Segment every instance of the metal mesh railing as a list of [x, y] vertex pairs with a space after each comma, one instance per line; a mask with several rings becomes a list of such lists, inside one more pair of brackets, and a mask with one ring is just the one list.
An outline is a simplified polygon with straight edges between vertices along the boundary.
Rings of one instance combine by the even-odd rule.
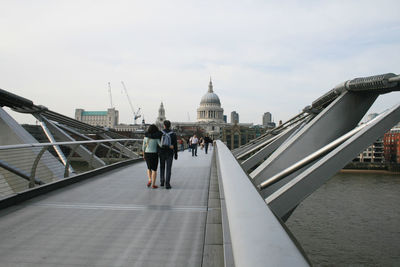
[[[109, 139], [105, 140], [99, 140], [66, 142], [25, 144], [0, 146], [0, 198], [6, 197], [24, 190], [91, 170], [117, 162], [131, 159], [138, 158], [142, 148], [142, 139]], [[61, 150], [62, 155], [58, 154]]]

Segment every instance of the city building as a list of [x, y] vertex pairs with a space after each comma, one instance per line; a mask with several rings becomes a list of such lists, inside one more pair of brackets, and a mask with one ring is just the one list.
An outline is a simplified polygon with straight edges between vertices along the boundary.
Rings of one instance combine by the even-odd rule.
[[[396, 126], [389, 131], [390, 132], [385, 133], [383, 137], [378, 138], [374, 143], [369, 146], [356, 157], [352, 162], [371, 163], [380, 163], [385, 164], [396, 163], [400, 163], [400, 128]], [[367, 122], [377, 117], [379, 114], [375, 113], [367, 114]]]
[[[384, 145], [383, 142], [382, 137], [380, 137], [357, 156], [353, 161], [354, 162], [369, 163], [382, 163], [384, 160], [383, 149]], [[367, 114], [367, 118], [366, 122], [373, 120], [373, 119], [379, 115], [379, 114], [375, 113]]]
[[383, 140], [384, 146], [384, 154], [385, 162], [390, 163], [400, 163], [400, 128], [396, 127], [389, 131], [390, 132], [385, 133]]
[[352, 161], [356, 162], [375, 163], [382, 163], [384, 160], [384, 144], [382, 138], [378, 138], [374, 143], [367, 147], [364, 151], [359, 154], [355, 160]]
[[275, 122], [272, 122], [272, 114], [269, 112], [265, 112], [262, 117], [262, 123], [263, 127], [267, 128], [268, 129], [272, 129], [276, 127], [276, 126]]
[[[232, 124], [226, 122], [226, 115], [223, 114], [223, 109], [220, 100], [218, 96], [214, 91], [213, 84], [210, 78], [207, 92], [202, 96], [199, 107], [197, 109], [197, 122], [173, 122], [171, 123], [174, 130], [179, 134], [181, 133], [185, 138], [195, 133], [199, 136], [204, 136], [202, 135], [208, 134], [211, 139], [221, 139], [224, 141], [222, 134], [223, 128], [232, 126]], [[238, 126], [249, 127], [253, 125], [252, 123], [237, 123]], [[245, 140], [249, 140], [247, 137]]]
[[236, 111], [232, 111], [231, 114], [231, 124], [235, 124], [239, 123], [239, 115]]
[[265, 112], [262, 117], [262, 124], [263, 126], [267, 126], [269, 122], [270, 124], [272, 121], [272, 114], [269, 112]]
[[239, 147], [247, 143], [251, 140], [264, 133], [266, 129], [258, 127], [253, 127], [251, 123], [246, 125], [242, 124], [232, 124], [226, 126], [222, 128], [222, 132], [221, 137], [222, 141], [226, 144], [229, 149], [234, 149]]
[[166, 119], [164, 106], [162, 102], [161, 102], [158, 112], [158, 116], [155, 123], [156, 125], [159, 129], [163, 129], [163, 123]]
[[95, 126], [111, 128], [115, 128], [118, 124], [119, 116], [119, 112], [114, 108], [110, 108], [106, 110], [108, 111], [86, 111], [83, 109], [76, 109], [75, 112], [75, 119], [81, 121], [90, 125]]
[[[227, 123], [227, 116], [223, 114], [224, 110], [222, 107], [221, 102], [218, 96], [214, 91], [212, 80], [210, 79], [207, 92], [202, 96], [197, 112], [197, 122], [175, 122], [171, 121], [171, 125], [174, 131], [178, 134], [179, 138], [187, 139], [194, 134], [201, 136], [208, 134], [210, 138], [214, 140], [219, 139], [228, 144], [229, 148], [233, 149], [248, 142], [252, 139], [264, 133], [266, 129], [265, 127], [255, 126], [251, 123], [239, 123], [239, 115], [235, 110], [231, 114], [231, 123]], [[118, 112], [114, 108], [107, 111], [86, 111], [82, 109], [76, 109], [75, 116], [76, 119], [95, 126], [100, 126], [112, 128], [119, 133], [134, 138], [139, 138], [144, 135], [144, 132], [148, 126], [144, 123], [135, 125], [129, 124], [118, 124]], [[163, 127], [163, 122], [167, 119], [164, 104], [161, 102], [158, 112], [158, 116], [155, 123], [161, 130]]]

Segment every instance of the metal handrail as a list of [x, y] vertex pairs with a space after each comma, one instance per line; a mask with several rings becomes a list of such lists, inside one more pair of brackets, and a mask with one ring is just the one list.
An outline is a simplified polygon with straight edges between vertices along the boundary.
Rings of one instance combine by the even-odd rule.
[[141, 139], [104, 139], [100, 140], [96, 140], [78, 141], [58, 142], [44, 143], [38, 143], [22, 144], [8, 145], [0, 146], [0, 150], [13, 149], [23, 148], [36, 147], [50, 146], [59, 145], [73, 145], [78, 144], [99, 143], [114, 142], [133, 141], [137, 141], [141, 142], [143, 140]]
[[217, 164], [218, 172], [225, 202], [227, 218], [229, 223], [229, 232], [231, 240], [234, 260], [236, 266], [309, 266], [309, 262], [292, 240], [290, 236], [284, 229], [281, 224], [260, 196], [250, 180], [230, 151], [221, 141], [217, 140], [216, 143], [215, 157]]
[[[12, 183], [2, 187], [0, 191], [6, 188], [12, 188], [16, 192], [47, 183], [64, 177], [65, 178], [78, 173], [71, 168], [71, 161], [76, 159], [75, 154], [88, 163], [89, 169], [86, 167], [79, 172], [97, 168], [93, 163], [94, 159], [98, 157], [96, 153], [101, 144], [113, 144], [108, 147], [107, 158], [107, 164], [100, 165], [100, 167], [113, 163], [113, 161], [122, 161], [131, 158], [139, 158], [138, 152], [142, 149], [141, 143], [143, 139], [131, 139], [126, 138], [122, 139], [109, 139], [59, 142], [39, 143], [17, 144], [0, 146], [0, 152], [4, 155], [2, 160], [0, 160], [0, 169], [4, 169], [9, 172], [2, 173], [10, 177], [17, 177], [21, 180], [12, 180]], [[53, 157], [45, 156], [52, 147], [69, 147], [68, 157], [64, 156], [64, 160], [56, 160], [57, 156]], [[82, 156], [77, 151], [78, 148], [90, 144], [94, 147], [85, 148], [89, 156]], [[115, 143], [120, 143], [123, 147], [116, 148]], [[133, 154], [126, 153], [126, 148], [133, 152]], [[0, 195], [5, 193], [1, 191]], [[99, 153], [105, 153], [104, 151]]]

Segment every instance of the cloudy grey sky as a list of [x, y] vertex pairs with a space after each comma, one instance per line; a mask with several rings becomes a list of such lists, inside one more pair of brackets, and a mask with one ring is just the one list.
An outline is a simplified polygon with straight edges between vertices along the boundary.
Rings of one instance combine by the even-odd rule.
[[[201, 97], [206, 93], [209, 77], [213, 79], [215, 93], [219, 96], [226, 115], [234, 110], [239, 113], [241, 122], [261, 123], [261, 115], [267, 111], [271, 112], [275, 121], [288, 119], [314, 100], [341, 82], [357, 77], [393, 72], [400, 74], [400, 0], [351, 1], [257, 1], [211, 1], [207, 0], [161, 1], [114, 0], [110, 1], [2, 0], [0, 4], [0, 88], [28, 98], [57, 112], [73, 117], [75, 108], [83, 108], [87, 110], [104, 110], [110, 106], [107, 83], [111, 82], [114, 106], [120, 111], [120, 123], [133, 123], [128, 100], [122, 93], [121, 81], [125, 82], [135, 107], [141, 107], [147, 122], [155, 122], [160, 101], [164, 102], [167, 118], [173, 121], [194, 121]], [[400, 93], [393, 93], [380, 97], [370, 112], [379, 112], [400, 102]], [[17, 117], [22, 122], [27, 119]]]

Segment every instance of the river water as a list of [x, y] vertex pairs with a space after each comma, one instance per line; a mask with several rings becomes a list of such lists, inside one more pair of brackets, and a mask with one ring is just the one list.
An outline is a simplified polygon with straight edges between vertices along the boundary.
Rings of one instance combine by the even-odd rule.
[[336, 175], [299, 205], [286, 224], [303, 248], [314, 266], [400, 266], [400, 174], [343, 172]]

